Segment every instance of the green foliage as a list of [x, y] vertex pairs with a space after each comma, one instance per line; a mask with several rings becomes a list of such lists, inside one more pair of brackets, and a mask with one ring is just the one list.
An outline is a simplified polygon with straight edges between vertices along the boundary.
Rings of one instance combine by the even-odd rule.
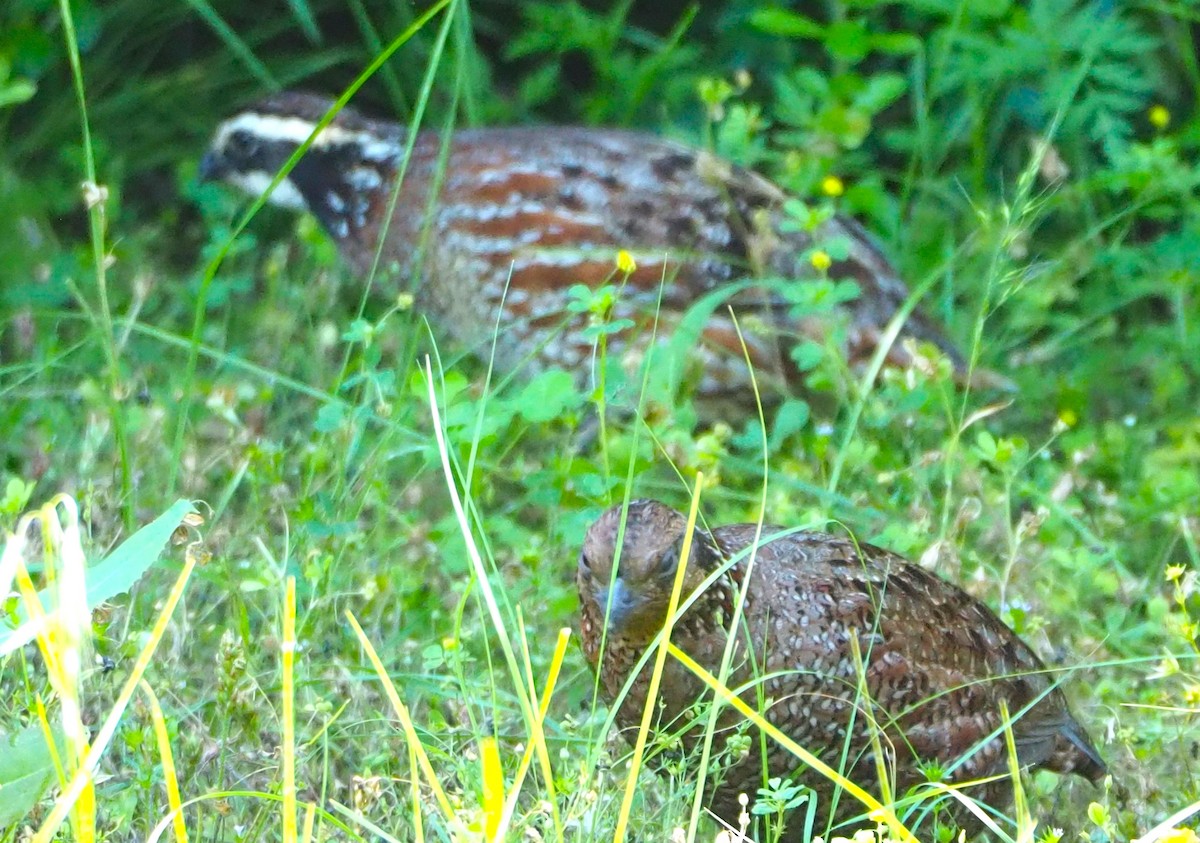
[[[140, 529], [102, 559], [89, 567], [86, 597], [88, 607], [93, 608], [130, 591], [135, 585], [158, 560], [176, 528], [184, 518], [195, 511], [190, 501], [179, 500], [153, 521]], [[0, 629], [0, 656], [6, 656], [33, 639], [36, 633], [29, 621], [29, 614], [22, 608], [8, 619], [18, 627], [14, 629]], [[50, 605], [50, 593], [44, 590], [38, 595], [43, 605]]]
[[[1162, 42], [1148, 33], [1140, 20], [1116, 4], [1071, 0], [1034, 0], [1028, 4], [1009, 4], [1005, 14], [974, 31], [945, 32], [946, 37], [956, 40], [953, 46], [934, 42], [952, 57], [932, 94], [945, 97], [971, 89], [986, 91], [995, 105], [1006, 99], [1005, 109], [1013, 120], [1040, 131], [1062, 117], [1062, 136], [1102, 144], [1114, 151], [1135, 132], [1134, 116], [1143, 113], [1156, 84], [1156, 55]], [[988, 128], [989, 133], [1004, 129], [1004, 125]]]
[[[47, 740], [40, 727], [28, 727], [14, 735], [0, 734], [0, 754], [5, 762], [0, 773], [0, 787], [4, 792], [5, 799], [0, 802], [0, 828], [8, 827], [24, 818], [45, 794], [55, 775], [54, 763]], [[59, 734], [56, 742], [62, 741]], [[61, 753], [61, 745], [57, 749]]]
[[[557, 627], [575, 625], [572, 570], [585, 524], [626, 492], [680, 501], [701, 470], [710, 523], [767, 517], [790, 526], [840, 520], [859, 536], [919, 559], [987, 600], [1046, 657], [1089, 672], [1063, 681], [1130, 793], [1032, 780], [1035, 801], [1070, 838], [1131, 839], [1198, 796], [1186, 740], [1200, 709], [1196, 519], [1200, 506], [1200, 140], [1193, 12], [1184, 4], [955, 0], [811, 3], [475, 3], [460, 12], [430, 90], [422, 90], [440, 21], [423, 29], [361, 92], [365, 109], [406, 115], [426, 105], [427, 124], [547, 122], [638, 126], [711, 148], [789, 188], [792, 223], [809, 232], [835, 211], [863, 219], [931, 315], [975, 362], [1016, 382], [1012, 393], [964, 390], [932, 348], [867, 384], [833, 352], [835, 304], [859, 293], [849, 278], [780, 287], [792, 307], [830, 326], [830, 345], [805, 339], [788, 350], [806, 374], [803, 392], [764, 383], [764, 420], [744, 406], [698, 426], [687, 353], [730, 289], [705, 297], [645, 361], [610, 359], [605, 342], [629, 323], [612, 318], [622, 279], [570, 291], [568, 314], [586, 316], [596, 351], [589, 382], [559, 370], [513, 379], [443, 343], [405, 282], [384, 273], [367, 295], [313, 221], [264, 210], [235, 238], [245, 203], [193, 177], [205, 137], [233, 105], [280, 86], [336, 91], [415, 18], [410, 4], [294, 0], [272, 14], [235, 2], [72, 2], [107, 239], [93, 252], [81, 195], [84, 154], [58, 2], [20, 0], [0, 5], [0, 411], [7, 519], [47, 490], [70, 489], [87, 505], [94, 546], [111, 547], [125, 533], [118, 512], [163, 511], [180, 493], [209, 503], [216, 560], [199, 571], [177, 642], [150, 671], [165, 705], [193, 794], [277, 787], [276, 636], [284, 578], [298, 576], [304, 797], [347, 800], [401, 840], [411, 833], [406, 755], [343, 622], [349, 607], [381, 651], [457, 799], [473, 811], [477, 739], [497, 735], [509, 770], [521, 719], [446, 490], [426, 399], [428, 354], [452, 470], [505, 618], [527, 625], [532, 674], [542, 678]], [[559, 805], [579, 840], [613, 829], [627, 748], [607, 736], [581, 657], [572, 649], [549, 718]], [[101, 786], [109, 839], [145, 839], [162, 810], [162, 774], [145, 720], [124, 720]], [[132, 658], [166, 580], [145, 561], [96, 646], [120, 665]], [[683, 818], [688, 765], [671, 757], [639, 795], [636, 832], [656, 840]], [[258, 834], [268, 820], [250, 800], [189, 808], [200, 838]], [[0, 681], [0, 733], [26, 734], [37, 688], [4, 663]], [[773, 781], [753, 810], [766, 817], [804, 797], [792, 784]], [[553, 826], [532, 797], [517, 807], [525, 833], [549, 838]], [[845, 244], [826, 242], [802, 259], [835, 263]]]

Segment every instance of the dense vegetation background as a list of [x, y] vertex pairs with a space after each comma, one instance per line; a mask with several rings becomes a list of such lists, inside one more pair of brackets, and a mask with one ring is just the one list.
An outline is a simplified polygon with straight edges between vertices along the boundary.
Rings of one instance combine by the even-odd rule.
[[[445, 4], [368, 79], [354, 104], [431, 126], [541, 122], [636, 126], [706, 146], [764, 173], [815, 205], [833, 205], [865, 222], [960, 346], [1016, 383], [1010, 396], [961, 392], [938, 367], [886, 374], [867, 391], [830, 359], [812, 359], [814, 406], [793, 397], [769, 414], [698, 426], [687, 396], [645, 421], [616, 417], [595, 437], [591, 399], [556, 374], [483, 392], [484, 366], [442, 346], [438, 394], [457, 479], [507, 630], [525, 643], [540, 688], [559, 627], [574, 625], [573, 569], [584, 525], [628, 490], [683, 505], [700, 470], [709, 521], [842, 522], [864, 538], [913, 556], [987, 601], [1049, 661], [1078, 669], [1065, 684], [1119, 781], [1106, 789], [1041, 776], [1031, 782], [1038, 839], [1121, 840], [1144, 833], [1200, 798], [1200, 669], [1195, 662], [1200, 611], [1200, 214], [1199, 9], [1192, 1], [948, 0], [576, 4], [483, 1]], [[61, 490], [75, 496], [96, 559], [181, 497], [202, 500], [209, 562], [196, 570], [146, 673], [165, 710], [188, 810], [190, 832], [205, 840], [241, 840], [274, 833], [280, 806], [251, 792], [280, 792], [284, 577], [298, 577], [295, 758], [301, 799], [352, 807], [344, 834], [413, 836], [407, 746], [342, 612], [351, 610], [382, 655], [457, 810], [482, 829], [479, 739], [494, 734], [510, 777], [529, 739], [444, 479], [419, 361], [435, 345], [401, 289], [364, 294], [313, 221], [264, 210], [233, 238], [245, 201], [194, 177], [208, 134], [236, 106], [287, 86], [339, 93], [427, 10], [408, 4], [360, 0], [71, 2], [71, 26], [51, 0], [8, 0], [0, 10], [0, 441], [4, 525]], [[559, 808], [569, 840], [612, 836], [627, 747], [606, 739], [589, 672], [572, 646], [547, 721]], [[98, 836], [142, 840], [167, 812], [162, 762], [145, 704], [127, 707], [100, 766]], [[174, 550], [132, 590], [93, 616], [94, 652], [79, 692], [89, 726], [106, 717], [183, 560]], [[36, 726], [38, 695], [59, 716], [43, 657], [29, 647], [0, 661], [0, 735]], [[688, 775], [648, 780], [633, 821], [643, 840], [663, 839], [681, 822]], [[519, 805], [511, 837], [555, 838], [541, 778]], [[0, 820], [0, 841], [20, 840], [47, 816], [48, 800]], [[432, 806], [424, 833], [446, 833]]]

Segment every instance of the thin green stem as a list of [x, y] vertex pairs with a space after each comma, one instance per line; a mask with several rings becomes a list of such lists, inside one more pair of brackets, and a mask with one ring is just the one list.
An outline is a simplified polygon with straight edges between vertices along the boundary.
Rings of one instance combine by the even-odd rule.
[[93, 317], [93, 327], [97, 329], [106, 360], [107, 390], [106, 399], [113, 427], [113, 437], [119, 456], [122, 512], [125, 529], [132, 531], [136, 525], [134, 518], [136, 506], [132, 481], [133, 473], [128, 442], [128, 434], [120, 398], [122, 393], [119, 356], [113, 325], [107, 287], [105, 238], [106, 230], [105, 208], [106, 190], [98, 184], [81, 62], [71, 7], [68, 0], [59, 0], [65, 40], [80, 117], [85, 173], [84, 192], [88, 208], [89, 230], [96, 276], [99, 305], [97, 310], [86, 308]]

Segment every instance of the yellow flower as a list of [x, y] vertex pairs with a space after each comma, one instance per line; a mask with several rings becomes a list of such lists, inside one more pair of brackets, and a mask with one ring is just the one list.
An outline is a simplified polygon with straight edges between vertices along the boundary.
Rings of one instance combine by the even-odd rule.
[[1166, 107], [1160, 104], [1156, 104], [1148, 110], [1148, 120], [1154, 127], [1160, 130], [1165, 129], [1170, 122], [1171, 117], [1170, 112]]
[[823, 193], [831, 197], [836, 197], [840, 196], [844, 193], [845, 187], [843, 182], [838, 176], [830, 175], [824, 178], [821, 183], [821, 189]]
[[1157, 839], [1162, 843], [1200, 843], [1200, 838], [1194, 830], [1183, 828], [1173, 828]]
[[828, 253], [822, 250], [815, 250], [810, 257], [810, 261], [813, 267], [822, 273], [826, 272], [830, 267], [832, 263], [832, 259]]
[[1069, 408], [1065, 408], [1059, 412], [1058, 421], [1066, 428], [1074, 427], [1078, 421], [1078, 417], [1075, 411]]
[[1184, 688], [1184, 701], [1186, 705], [1192, 708], [1200, 707], [1200, 684], [1194, 684]]
[[629, 251], [622, 249], [617, 253], [616, 263], [618, 270], [626, 275], [631, 274], [636, 270], [637, 266], [633, 256]]

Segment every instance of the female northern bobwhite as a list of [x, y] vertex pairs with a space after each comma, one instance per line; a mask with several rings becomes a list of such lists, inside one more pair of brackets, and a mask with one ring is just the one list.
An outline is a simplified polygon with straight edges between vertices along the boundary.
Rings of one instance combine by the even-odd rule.
[[[436, 132], [421, 132], [405, 163], [406, 128], [398, 123], [366, 119], [346, 108], [315, 139], [270, 200], [315, 214], [352, 268], [365, 276], [377, 261], [380, 268], [397, 267], [402, 285], [417, 275], [416, 305], [442, 332], [478, 352], [489, 353], [496, 334], [495, 362], [501, 369], [560, 367], [586, 378], [596, 342], [590, 314], [572, 306], [572, 286], [613, 283], [618, 289], [609, 318], [608, 353], [618, 359], [641, 357], [656, 319], [662, 336], [674, 330], [694, 306], [700, 305], [692, 382], [702, 397], [743, 399], [752, 408], [753, 396], [739, 337], [725, 305], [738, 312], [750, 356], [760, 379], [794, 381], [800, 376], [790, 354], [800, 339], [826, 340], [838, 319], [803, 308], [803, 286], [819, 276], [811, 258], [816, 245], [837, 256], [826, 275], [856, 282], [860, 295], [834, 309], [846, 323], [842, 349], [852, 363], [873, 354], [881, 334], [908, 296], [909, 291], [867, 233], [851, 219], [837, 215], [806, 230], [783, 210], [789, 196], [766, 179], [705, 152], [645, 134], [590, 128], [491, 128], [457, 131], [449, 137], [443, 171], [439, 163], [443, 140]], [[202, 177], [223, 179], [256, 194], [262, 192], [334, 104], [329, 98], [285, 92], [231, 118], [219, 127], [201, 164]], [[963, 360], [938, 328], [917, 312], [909, 315], [901, 335], [936, 343], [961, 371]], [[621, 249], [634, 255], [638, 267], [627, 280], [614, 268]], [[387, 211], [401, 171], [404, 179], [390, 223]], [[908, 355], [897, 340], [888, 359], [903, 364]]]
[[[715, 675], [728, 640], [736, 595], [745, 588], [743, 629], [738, 633], [728, 688], [749, 687], [739, 695], [795, 741], [878, 796], [878, 779], [870, 742], [871, 720], [878, 725], [897, 796], [927, 779], [919, 765], [936, 761], [944, 770], [968, 755], [947, 779], [959, 783], [999, 774], [999, 780], [965, 790], [970, 796], [1002, 809], [1012, 800], [1004, 739], [994, 736], [1001, 725], [1000, 703], [1007, 703], [1020, 766], [1077, 773], [1097, 782], [1107, 768], [1040, 659], [983, 604], [955, 586], [885, 550], [833, 535], [764, 526], [751, 579], [744, 580], [757, 525], [743, 524], [696, 531], [682, 589], [684, 600], [714, 571], [729, 566], [673, 626], [672, 642]], [[622, 533], [622, 507], [609, 508], [587, 531], [577, 573], [583, 646], [610, 703], [619, 696], [637, 662], [663, 626], [686, 527], [686, 517], [656, 500], [630, 502]], [[703, 732], [704, 717], [688, 722], [685, 713], [706, 694], [703, 684], [681, 664], [668, 656], [659, 695], [658, 730], [681, 730], [683, 747], [692, 750]], [[758, 733], [753, 733], [748, 756], [725, 771], [709, 792], [710, 809], [736, 827], [741, 792], [753, 799], [765, 780]], [[860, 816], [863, 807], [844, 793], [832, 812], [833, 783], [803, 766], [793, 755], [768, 741], [767, 776], [793, 776], [815, 790], [820, 818]], [[648, 703], [649, 666], [632, 682], [615, 718], [622, 729], [636, 728]], [[861, 654], [867, 699], [856, 695], [859, 684], [850, 642], [856, 637]], [[726, 707], [720, 721], [723, 729], [734, 729], [744, 718]], [[950, 809], [957, 819], [971, 821], [965, 811]]]

